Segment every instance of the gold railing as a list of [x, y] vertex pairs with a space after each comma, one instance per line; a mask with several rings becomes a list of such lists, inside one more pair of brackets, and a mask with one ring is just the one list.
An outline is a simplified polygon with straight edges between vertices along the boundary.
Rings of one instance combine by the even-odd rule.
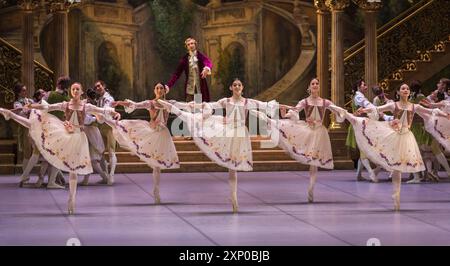
[[[10, 91], [21, 79], [21, 66], [22, 52], [2, 38], [0, 38], [0, 90], [4, 91], [5, 90]], [[34, 61], [35, 88], [38, 89], [50, 90], [54, 87], [53, 83], [54, 77], [54, 73], [49, 69], [38, 62]], [[10, 93], [6, 91], [4, 100], [6, 104], [11, 102]], [[13, 96], [12, 101], [15, 100]]]
[[[394, 18], [377, 29], [377, 36], [380, 35], [387, 30], [391, 28], [404, 19], [420, 8], [424, 6], [427, 3], [431, 1], [429, 0], [422, 0], [411, 7], [404, 11]], [[347, 58], [351, 57], [352, 54], [359, 51], [360, 50], [364, 50], [365, 46], [365, 43], [363, 38], [362, 40], [358, 42], [346, 50], [344, 52], [344, 57]]]
[[[395, 71], [403, 66], [407, 60], [415, 60], [421, 53], [447, 37], [450, 33], [450, 10], [448, 6], [449, 1], [445, 0], [429, 0], [422, 1], [395, 19], [387, 25], [378, 30], [377, 39], [378, 65], [378, 80], [383, 80], [390, 77]], [[350, 94], [352, 85], [359, 79], [364, 77], [364, 44], [356, 49], [358, 44], [351, 48], [344, 60], [345, 76], [345, 83], [346, 99]]]

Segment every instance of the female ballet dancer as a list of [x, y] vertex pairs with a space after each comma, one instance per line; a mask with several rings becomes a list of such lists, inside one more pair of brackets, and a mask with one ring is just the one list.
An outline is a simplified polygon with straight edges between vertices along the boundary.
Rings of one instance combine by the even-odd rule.
[[[323, 120], [327, 109], [337, 114], [336, 117], [338, 122], [343, 122], [343, 117], [338, 116], [339, 112], [331, 101], [324, 99], [319, 96], [319, 79], [313, 78], [310, 82], [308, 89], [309, 96], [299, 101], [295, 107], [283, 105], [280, 106], [282, 117], [291, 118], [278, 120], [268, 118], [264, 113], [258, 112], [259, 117], [268, 122], [270, 136], [273, 142], [276, 143], [294, 159], [303, 164], [310, 165], [309, 174], [310, 172], [310, 182], [308, 190], [308, 202], [313, 202], [314, 198], [314, 187], [317, 177], [318, 167], [329, 169], [334, 169], [331, 144], [327, 128], [323, 124]], [[304, 110], [306, 117], [305, 121], [299, 119], [299, 111]], [[290, 109], [286, 115], [286, 108]]]
[[161, 169], [175, 169], [180, 167], [180, 164], [173, 140], [167, 127], [168, 113], [157, 100], [164, 98], [166, 93], [164, 85], [160, 82], [154, 85], [155, 99], [149, 100], [136, 103], [130, 100], [120, 101], [116, 101], [112, 103], [114, 107], [118, 105], [124, 106], [127, 113], [131, 113], [136, 109], [148, 109], [150, 116], [150, 121], [140, 120], [127, 120], [113, 121], [110, 119], [105, 119], [106, 123], [111, 126], [115, 138], [122, 147], [129, 150], [141, 160], [149, 165], [153, 170], [153, 188], [154, 200], [157, 205], [161, 203], [159, 189]]
[[[80, 83], [75, 83], [71, 85], [71, 91], [72, 99], [68, 102], [64, 102], [53, 104], [30, 104], [25, 106], [25, 108], [32, 109], [29, 121], [5, 109], [0, 109], [0, 113], [4, 115], [6, 119], [11, 118], [29, 128], [30, 135], [35, 142], [40, 152], [48, 162], [52, 162], [55, 167], [69, 173], [69, 190], [68, 211], [69, 215], [74, 214], [77, 183], [77, 174], [83, 175], [92, 173], [92, 167], [89, 152], [88, 140], [83, 130], [83, 123], [86, 113], [97, 114], [104, 114], [113, 115], [116, 119], [120, 118], [120, 114], [115, 112], [113, 108], [99, 108], [90, 104], [81, 99], [82, 91], [82, 87]], [[65, 119], [64, 123], [55, 116], [46, 112], [56, 110], [64, 111]]]
[[[425, 129], [427, 129], [439, 144], [448, 152], [450, 152], [450, 121], [442, 117], [438, 116], [432, 116], [425, 120]], [[433, 103], [427, 99], [423, 99], [420, 103], [430, 108], [441, 108], [444, 113], [450, 114], [450, 100], [444, 100], [437, 103]], [[442, 156], [444, 154], [441, 152]]]
[[[193, 113], [180, 110], [176, 104], [161, 100], [157, 100], [171, 112], [178, 116], [186, 122], [196, 144], [210, 159], [219, 165], [229, 169], [229, 183], [231, 190], [231, 197], [232, 207], [234, 214], [238, 211], [237, 188], [237, 171], [253, 171], [252, 150], [250, 136], [246, 124], [247, 116], [249, 110], [258, 108], [263, 109], [267, 109], [269, 103], [261, 102], [256, 100], [245, 98], [241, 95], [244, 88], [242, 83], [239, 79], [235, 79], [229, 89], [233, 92], [232, 97], [220, 99], [219, 101], [199, 104], [190, 103], [187, 107], [192, 108], [198, 106], [203, 109], [201, 113]], [[220, 115], [212, 115], [213, 109], [225, 109], [226, 113], [225, 117]]]
[[436, 115], [449, 118], [450, 116], [438, 109], [428, 109], [416, 104], [408, 102], [410, 91], [408, 84], [402, 84], [398, 90], [400, 100], [396, 102], [392, 102], [379, 107], [363, 108], [359, 109], [357, 113], [392, 112], [394, 117], [394, 121], [378, 121], [355, 116], [342, 109], [341, 113], [353, 126], [355, 130], [355, 135], [358, 146], [367, 155], [370, 160], [388, 170], [393, 171], [392, 177], [393, 187], [394, 211], [400, 210], [400, 199], [401, 175], [403, 172], [412, 173], [426, 170], [415, 138], [410, 129], [415, 113], [425, 119]]
[[[33, 96], [33, 99], [29, 99], [25, 97], [26, 93], [26, 88], [24, 85], [18, 84], [15, 89], [16, 90], [16, 94], [19, 93], [19, 99], [14, 103], [14, 107], [11, 111], [18, 115], [22, 117], [21, 121], [29, 121], [27, 122], [17, 122], [25, 127], [19, 131], [22, 132], [27, 132], [27, 135], [30, 139], [32, 150], [32, 155], [28, 160], [24, 160], [23, 164], [25, 167], [21, 177], [21, 182], [19, 183], [19, 187], [23, 187], [24, 184], [29, 181], [29, 176], [32, 170], [39, 160], [41, 156], [39, 150], [32, 139], [29, 135], [29, 122], [30, 110], [25, 108], [24, 109], [25, 105], [32, 103], [39, 103], [45, 96], [45, 92], [41, 89], [37, 90]], [[41, 167], [40, 171], [38, 175], [38, 179], [34, 186], [38, 188], [42, 186], [45, 173], [48, 169], [49, 177], [49, 181], [46, 187], [50, 189], [64, 189], [64, 187], [56, 183], [57, 176], [59, 171], [52, 166], [48, 167], [47, 161], [45, 159], [41, 161]]]

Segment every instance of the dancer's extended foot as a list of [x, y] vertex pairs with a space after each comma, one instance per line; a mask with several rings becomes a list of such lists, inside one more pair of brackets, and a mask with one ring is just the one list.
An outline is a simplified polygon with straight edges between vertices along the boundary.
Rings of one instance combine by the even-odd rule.
[[110, 186], [114, 184], [114, 175], [109, 175], [107, 182], [107, 185], [111, 185]]
[[376, 183], [380, 182], [379, 181], [376, 174], [375, 173], [374, 171], [370, 176], [370, 178], [371, 182]]
[[21, 181], [19, 183], [19, 187], [23, 187], [27, 182], [28, 184], [28, 182], [30, 178], [28, 177], [21, 177]]
[[394, 211], [399, 211], [400, 209], [400, 195], [398, 194], [393, 194], [392, 197], [394, 201]]
[[357, 177], [357, 181], [369, 181], [362, 176], [362, 175], [358, 175]]
[[73, 215], [74, 214], [75, 204], [73, 200], [71, 199], [69, 199], [68, 204], [68, 213], [69, 215]]
[[160, 196], [159, 191], [155, 190], [153, 192], [154, 196], [154, 200], [155, 204], [161, 204], [161, 200]]
[[60, 185], [56, 183], [50, 183], [48, 184], [47, 185], [47, 189], [65, 189], [65, 187]]
[[233, 213], [237, 213], [239, 208], [237, 199], [234, 197], [231, 198], [232, 206]]
[[439, 182], [440, 179], [439, 178], [435, 173], [431, 172], [427, 172], [427, 176], [430, 180], [431, 178], [431, 181], [435, 182]]
[[406, 182], [408, 184], [416, 184], [421, 183], [422, 179], [418, 176], [415, 176], [414, 178]]
[[314, 196], [313, 189], [309, 188], [308, 191], [308, 201], [309, 203], [313, 203], [314, 201]]

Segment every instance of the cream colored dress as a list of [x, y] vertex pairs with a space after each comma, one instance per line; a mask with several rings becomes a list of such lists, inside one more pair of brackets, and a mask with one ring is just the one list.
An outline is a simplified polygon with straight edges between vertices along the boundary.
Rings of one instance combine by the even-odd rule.
[[[216, 102], [211, 102], [203, 104], [203, 108], [201, 113], [193, 113], [180, 110], [174, 102], [167, 103], [171, 108], [171, 112], [177, 115], [186, 123], [195, 143], [206, 156], [219, 165], [231, 170], [242, 171], [252, 171], [253, 167], [252, 150], [250, 136], [246, 124], [249, 109], [263, 108], [267, 108], [267, 103], [260, 102], [252, 99], [242, 98], [236, 102], [231, 98], [224, 98]], [[213, 109], [225, 109], [225, 116], [217, 115], [211, 115]]]
[[385, 112], [389, 111], [393, 113], [395, 121], [378, 121], [360, 117], [356, 117], [346, 111], [342, 113], [348, 119], [355, 129], [355, 133], [358, 145], [358, 147], [366, 153], [368, 158], [375, 163], [382, 166], [387, 170], [391, 171], [396, 170], [401, 172], [412, 173], [426, 170], [425, 168], [418, 145], [414, 136], [410, 129], [414, 115], [417, 114], [426, 120], [434, 116], [438, 113], [443, 113], [438, 109], [428, 109], [416, 104], [410, 104], [408, 109], [401, 108], [398, 102], [392, 102], [377, 108], [373, 111]]
[[[88, 140], [85, 133], [83, 124], [86, 113], [98, 114], [108, 114], [115, 110], [111, 108], [105, 109], [99, 108], [83, 101], [79, 110], [73, 109], [71, 102], [63, 102], [49, 105], [44, 102], [45, 110], [40, 110], [32, 109], [30, 116], [30, 135], [35, 142], [42, 156], [55, 167], [66, 172], [73, 172], [80, 175], [85, 175], [93, 172], [90, 157]], [[55, 110], [64, 111], [66, 120], [70, 126], [65, 126], [63, 121], [48, 112]]]
[[[323, 125], [323, 121], [326, 110], [335, 111], [335, 107], [330, 100], [321, 99], [315, 103], [310, 99], [307, 98], [300, 101], [296, 106], [294, 110], [290, 110], [287, 115], [291, 119], [270, 119], [264, 113], [258, 112], [259, 117], [268, 122], [270, 136], [273, 142], [277, 144], [294, 159], [303, 164], [311, 165], [323, 168], [330, 169], [334, 169], [331, 144], [327, 128]], [[306, 121], [299, 120], [299, 111], [304, 110], [306, 117]]]
[[153, 100], [149, 100], [137, 103], [129, 100], [125, 100], [131, 104], [125, 108], [126, 112], [130, 113], [137, 109], [147, 109], [150, 114], [150, 121], [140, 120], [122, 120], [109, 123], [113, 130], [113, 134], [118, 143], [124, 148], [130, 151], [148, 165], [153, 168], [170, 169], [180, 168], [180, 164], [173, 140], [167, 126], [168, 112]]

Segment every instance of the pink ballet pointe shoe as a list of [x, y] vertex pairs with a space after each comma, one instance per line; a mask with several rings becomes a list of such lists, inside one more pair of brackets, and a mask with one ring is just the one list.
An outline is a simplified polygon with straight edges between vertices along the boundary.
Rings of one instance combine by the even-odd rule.
[[400, 211], [400, 196], [397, 192], [396, 194], [393, 194], [392, 197], [394, 201], [394, 211]]
[[233, 213], [238, 213], [239, 205], [238, 207], [238, 202], [236, 197], [232, 197], [231, 200], [232, 205], [232, 209]]
[[370, 174], [370, 178], [371, 182], [376, 183], [380, 182], [379, 181], [376, 174], [374, 173], [373, 172], [371, 176]]
[[157, 205], [161, 204], [161, 200], [160, 196], [159, 191], [155, 191], [153, 192], [154, 194], [154, 200], [155, 204], [159, 204]]
[[69, 199], [68, 204], [68, 215], [73, 215], [74, 213], [75, 205], [73, 200], [71, 199]]
[[314, 201], [314, 194], [313, 189], [309, 188], [308, 191], [308, 201], [309, 203], [313, 203]]

